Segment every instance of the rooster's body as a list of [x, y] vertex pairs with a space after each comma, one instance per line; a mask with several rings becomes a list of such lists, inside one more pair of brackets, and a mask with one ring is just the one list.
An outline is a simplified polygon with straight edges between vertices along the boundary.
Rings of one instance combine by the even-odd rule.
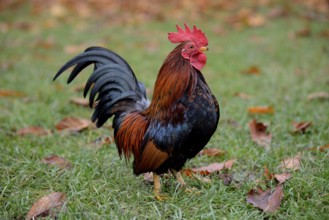
[[[90, 88], [90, 106], [96, 106], [92, 119], [99, 128], [114, 114], [113, 124], [115, 141], [119, 154], [128, 159], [133, 155], [134, 159], [133, 166], [134, 174], [138, 175], [142, 173], [153, 172], [155, 189], [155, 194], [159, 199], [160, 187], [159, 175], [171, 171], [181, 184], [185, 184], [179, 172], [187, 160], [194, 157], [198, 152], [202, 150], [216, 130], [219, 118], [219, 106], [214, 96], [211, 92], [200, 70], [205, 64], [205, 56], [202, 52], [207, 45], [206, 39], [196, 43], [192, 46], [201, 47], [196, 50], [191, 47], [190, 42], [194, 40], [194, 34], [199, 38], [202, 32], [194, 27], [193, 32], [185, 25], [188, 36], [178, 27], [178, 33], [170, 33], [169, 38], [172, 42], [181, 43], [168, 55], [159, 72], [154, 88], [153, 98], [150, 103], [147, 99], [144, 85], [137, 81], [134, 73], [125, 60], [112, 51], [99, 47], [92, 47], [68, 62], [59, 70], [55, 78], [71, 66], [76, 65], [68, 79], [68, 83], [72, 81], [78, 73], [90, 64], [94, 64], [95, 68], [85, 87], [84, 96], [86, 96]], [[96, 93], [98, 96], [95, 101]]]

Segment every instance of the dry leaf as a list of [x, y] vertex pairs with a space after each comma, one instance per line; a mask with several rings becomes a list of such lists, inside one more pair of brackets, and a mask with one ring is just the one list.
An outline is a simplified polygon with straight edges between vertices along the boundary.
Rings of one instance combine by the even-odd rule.
[[287, 172], [286, 172], [279, 174], [275, 174], [274, 176], [277, 181], [281, 184], [283, 183], [287, 180], [291, 178], [291, 174]]
[[221, 173], [219, 176], [219, 178], [223, 180], [223, 184], [227, 186], [230, 185], [233, 180], [233, 176], [231, 174], [225, 173]]
[[249, 122], [249, 124], [250, 132], [252, 140], [259, 145], [265, 147], [265, 148], [269, 148], [271, 143], [272, 135], [266, 132], [267, 126], [260, 122], [257, 122], [255, 119]]
[[270, 181], [274, 178], [273, 172], [272, 174], [266, 166], [265, 166], [264, 170], [264, 174], [263, 174], [266, 179]]
[[18, 91], [10, 90], [0, 90], [0, 97], [21, 97], [25, 96], [24, 93]]
[[301, 159], [301, 155], [300, 151], [297, 155], [291, 158], [286, 158], [288, 159], [283, 160], [279, 166], [279, 168], [284, 169], [290, 169], [295, 171], [300, 169], [301, 164], [300, 163]]
[[89, 101], [87, 99], [81, 98], [71, 98], [70, 101], [72, 103], [80, 106], [89, 107]]
[[51, 131], [43, 128], [41, 127], [35, 126], [32, 126], [24, 128], [18, 130], [17, 132], [16, 130], [16, 134], [22, 136], [28, 135], [43, 136], [51, 134]]
[[314, 147], [308, 149], [310, 150], [317, 151], [324, 151], [329, 149], [329, 144], [326, 145], [318, 147]]
[[57, 217], [56, 216], [56, 212], [60, 210], [65, 202], [66, 200], [66, 195], [60, 192], [55, 192], [43, 197], [34, 203], [26, 216], [25, 220], [34, 219], [38, 217], [43, 217], [50, 216], [53, 218]]
[[321, 91], [323, 92], [318, 92], [312, 93], [308, 95], [308, 100], [316, 100], [314, 99], [323, 100], [329, 100], [329, 93], [327, 92]]
[[143, 174], [144, 176], [144, 180], [147, 182], [153, 183], [153, 172], [148, 172]]
[[55, 125], [55, 126], [58, 131], [65, 132], [76, 132], [81, 131], [88, 128], [91, 124], [90, 120], [86, 119], [71, 117], [66, 117]]
[[247, 69], [242, 71], [242, 73], [255, 75], [259, 75], [260, 74], [260, 70], [259, 67], [255, 66], [251, 66]]
[[206, 166], [196, 168], [186, 169], [183, 172], [188, 176], [193, 176], [193, 174], [208, 175], [215, 172], [218, 172], [224, 169], [231, 169], [231, 168], [236, 160], [234, 159], [233, 159], [220, 163], [213, 163]]
[[221, 149], [215, 148], [209, 148], [205, 149], [201, 151], [200, 151], [198, 155], [201, 156], [206, 155], [210, 157], [221, 156], [223, 156], [225, 153], [225, 151]]
[[312, 122], [292, 122], [292, 124], [294, 128], [293, 132], [296, 133], [300, 132], [304, 134], [305, 133], [307, 128], [310, 126], [311, 126]]
[[249, 191], [247, 198], [247, 202], [250, 203], [254, 206], [261, 209], [265, 212], [274, 212], [280, 207], [281, 201], [284, 196], [282, 189], [282, 184], [281, 186], [280, 184], [276, 186], [274, 190], [270, 189], [265, 190], [259, 189]]
[[56, 155], [50, 155], [52, 156], [45, 157], [41, 162], [45, 164], [49, 164], [54, 165], [60, 168], [64, 169], [68, 169], [72, 167], [71, 163], [65, 159]]
[[254, 14], [254, 15], [249, 16], [247, 20], [247, 24], [251, 27], [258, 27], [263, 26], [266, 22], [266, 20], [264, 16], [258, 14]]
[[70, 55], [77, 54], [85, 50], [86, 46], [87, 45], [82, 44], [80, 45], [69, 45], [64, 48], [65, 53], [69, 54]]
[[250, 99], [253, 97], [248, 94], [240, 92], [237, 93], [236, 93], [233, 95], [242, 99]]
[[310, 37], [311, 35], [311, 29], [308, 27], [306, 27], [302, 29], [295, 32], [295, 36], [300, 37]]
[[105, 145], [108, 145], [114, 143], [114, 137], [110, 136], [106, 136], [104, 137], [100, 137], [89, 143], [88, 142], [88, 146], [90, 146], [94, 148], [100, 148]]
[[273, 114], [274, 112], [274, 108], [269, 106], [252, 106], [254, 107], [249, 107], [248, 109], [248, 113], [253, 114]]

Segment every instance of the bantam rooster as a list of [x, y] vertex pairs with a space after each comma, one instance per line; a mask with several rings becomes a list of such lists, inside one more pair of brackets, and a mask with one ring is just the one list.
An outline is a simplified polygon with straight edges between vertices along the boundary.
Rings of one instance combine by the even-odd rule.
[[181, 175], [180, 171], [188, 159], [195, 157], [205, 146], [217, 128], [220, 113], [218, 103], [207, 84], [200, 70], [205, 66], [207, 58], [203, 51], [208, 50], [208, 41], [204, 33], [195, 27], [191, 29], [185, 24], [185, 31], [177, 25], [177, 32], [168, 33], [169, 42], [180, 43], [166, 58], [160, 69], [155, 83], [152, 101], [148, 101], [144, 85], [138, 81], [132, 69], [124, 59], [112, 51], [99, 47], [91, 47], [69, 61], [55, 75], [54, 80], [67, 69], [75, 65], [67, 81], [69, 83], [87, 66], [94, 63], [94, 70], [85, 86], [84, 93], [85, 98], [90, 88], [89, 105], [95, 108], [91, 120], [96, 123], [97, 127], [101, 127], [110, 117], [114, 116], [112, 125], [114, 129], [114, 137], [119, 155], [129, 160], [133, 154], [133, 171], [136, 176], [148, 172], [153, 172], [154, 188], [154, 194], [157, 199], [162, 200], [161, 191], [160, 175], [170, 171], [182, 186], [186, 185]]

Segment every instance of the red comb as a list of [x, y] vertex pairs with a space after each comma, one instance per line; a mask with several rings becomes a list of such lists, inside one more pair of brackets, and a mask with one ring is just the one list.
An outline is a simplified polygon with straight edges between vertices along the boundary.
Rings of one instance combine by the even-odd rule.
[[189, 27], [185, 22], [184, 24], [185, 28], [185, 32], [180, 26], [176, 25], [177, 29], [177, 32], [174, 32], [168, 33], [168, 39], [173, 43], [179, 43], [187, 41], [192, 41], [198, 44], [203, 46], [207, 46], [208, 45], [208, 41], [204, 33], [199, 29], [198, 30], [194, 24], [193, 29], [192, 31]]

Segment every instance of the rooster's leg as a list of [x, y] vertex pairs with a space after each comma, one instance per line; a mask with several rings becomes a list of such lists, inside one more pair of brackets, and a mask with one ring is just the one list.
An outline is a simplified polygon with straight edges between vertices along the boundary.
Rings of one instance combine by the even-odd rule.
[[180, 172], [179, 172], [175, 170], [172, 169], [170, 170], [173, 175], [177, 180], [180, 184], [182, 186], [186, 186], [186, 184]]
[[166, 199], [166, 197], [162, 195], [161, 194], [161, 187], [160, 176], [158, 175], [154, 172], [153, 173], [154, 189], [154, 195], [157, 200], [162, 201]]

